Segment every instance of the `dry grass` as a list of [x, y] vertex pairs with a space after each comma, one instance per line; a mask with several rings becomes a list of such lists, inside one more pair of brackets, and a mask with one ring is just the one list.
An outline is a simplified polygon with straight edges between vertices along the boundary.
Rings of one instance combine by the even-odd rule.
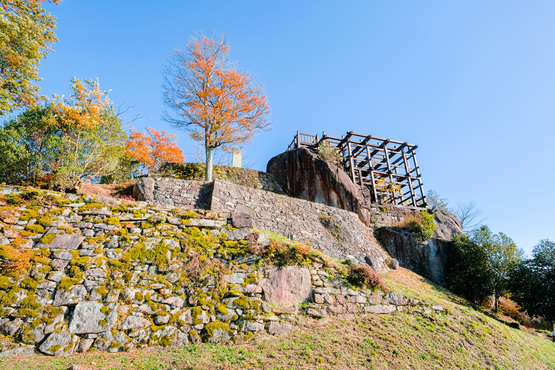
[[132, 189], [135, 182], [134, 180], [130, 180], [122, 184], [97, 184], [88, 182], [84, 182], [77, 192], [79, 194], [94, 196], [100, 196], [110, 198], [117, 198], [128, 197], [132, 196]]

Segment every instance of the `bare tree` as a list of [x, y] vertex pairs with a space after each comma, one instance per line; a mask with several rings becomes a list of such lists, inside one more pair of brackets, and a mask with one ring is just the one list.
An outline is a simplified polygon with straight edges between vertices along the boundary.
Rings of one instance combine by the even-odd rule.
[[483, 216], [484, 214], [483, 210], [479, 208], [475, 202], [471, 201], [470, 202], [460, 203], [457, 204], [457, 208], [453, 212], [457, 217], [461, 223], [463, 228], [463, 231], [467, 234], [471, 232], [480, 227], [487, 218]]

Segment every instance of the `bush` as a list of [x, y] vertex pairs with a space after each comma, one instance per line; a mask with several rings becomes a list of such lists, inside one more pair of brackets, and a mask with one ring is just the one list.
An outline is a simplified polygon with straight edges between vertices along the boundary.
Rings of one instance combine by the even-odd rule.
[[411, 216], [409, 220], [404, 223], [401, 227], [416, 234], [417, 238], [421, 241], [425, 241], [432, 237], [436, 227], [434, 220], [434, 216], [426, 211], [422, 211], [422, 213], [419, 217]]
[[321, 141], [318, 146], [318, 158], [324, 161], [329, 162], [335, 165], [339, 166], [343, 163], [343, 158], [340, 152], [334, 147], [326, 141]]
[[378, 288], [383, 291], [387, 293], [388, 289], [385, 283], [379, 274], [369, 267], [361, 265], [355, 265], [349, 267], [347, 279], [351, 284], [359, 286], [365, 286], [369, 288]]
[[279, 242], [272, 238], [269, 246], [261, 252], [261, 256], [269, 258], [270, 262], [280, 266], [303, 265], [307, 265], [312, 263], [314, 258], [322, 259], [321, 253], [308, 246], [308, 244], [294, 243], [283, 243]]
[[28, 249], [24, 249], [16, 247], [9, 245], [0, 245], [0, 267], [10, 273], [18, 273], [27, 271], [31, 264], [31, 259], [33, 256], [33, 251]]

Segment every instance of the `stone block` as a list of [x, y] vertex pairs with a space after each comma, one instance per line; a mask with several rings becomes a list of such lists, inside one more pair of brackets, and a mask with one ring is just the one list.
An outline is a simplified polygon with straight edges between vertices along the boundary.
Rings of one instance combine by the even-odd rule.
[[262, 287], [266, 301], [282, 306], [289, 306], [296, 305], [309, 300], [311, 293], [311, 278], [309, 270], [305, 267], [291, 266], [269, 269], [266, 277], [267, 279]]

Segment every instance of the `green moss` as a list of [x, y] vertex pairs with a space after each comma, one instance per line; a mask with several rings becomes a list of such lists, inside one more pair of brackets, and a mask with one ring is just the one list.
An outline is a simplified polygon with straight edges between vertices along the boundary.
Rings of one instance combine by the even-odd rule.
[[110, 349], [117, 348], [121, 346], [121, 342], [117, 341], [112, 341], [109, 347]]
[[74, 261], [72, 259], [72, 264], [77, 266], [84, 267], [91, 259], [91, 258], [87, 256], [83, 256], [78, 258]]
[[203, 330], [203, 336], [207, 339], [211, 338], [214, 336], [214, 332], [218, 330], [223, 330], [231, 334], [233, 333], [228, 324], [222, 322], [218, 320], [216, 320], [205, 325], [204, 329]]
[[51, 244], [54, 239], [55, 239], [57, 235], [54, 233], [50, 233], [52, 234], [48, 234], [42, 237], [40, 240], [41, 243], [47, 245]]
[[22, 287], [29, 290], [36, 290], [38, 286], [38, 281], [28, 276], [23, 279], [24, 280], [20, 283], [21, 287]]
[[28, 209], [24, 210], [22, 215], [20, 218], [21, 221], [28, 221], [31, 219], [35, 219], [39, 218], [39, 216], [38, 212], [34, 209], [30, 208], [32, 209]]
[[183, 219], [194, 219], [198, 218], [198, 214], [196, 212], [189, 210], [191, 211], [189, 211], [183, 215], [182, 216]]
[[72, 201], [74, 200], [67, 198], [69, 199], [57, 199], [56, 201], [56, 205], [59, 207], [66, 206], [74, 202]]
[[243, 293], [239, 290], [235, 289], [234, 291], [233, 289], [226, 292], [225, 297], [239, 297], [243, 296]]
[[93, 210], [94, 209], [102, 209], [103, 207], [102, 203], [94, 202], [93, 203], [89, 203], [82, 206], [77, 209], [81, 212], [84, 212]]
[[144, 210], [133, 210], [133, 217], [136, 218], [143, 218], [146, 213], [146, 211]]
[[30, 294], [22, 300], [21, 304], [21, 308], [24, 308], [32, 310], [37, 310], [41, 308], [42, 306], [38, 301], [37, 303], [38, 296], [35, 294]]
[[63, 277], [62, 276], [61, 280], [58, 285], [57, 288], [63, 290], [67, 292], [71, 289], [71, 287], [79, 283], [79, 280], [75, 278]]
[[120, 223], [120, 219], [115, 217], [109, 217], [104, 220], [104, 222], [110, 225], [114, 225], [118, 226]]
[[5, 293], [0, 300], [0, 303], [4, 306], [9, 306], [15, 304], [18, 300], [18, 298], [16, 294], [20, 292], [22, 290], [18, 287], [13, 287], [10, 291]]
[[54, 208], [50, 210], [49, 213], [55, 215], [61, 215], [63, 212], [64, 208]]
[[44, 217], [40, 217], [37, 221], [38, 224], [44, 226], [49, 226], [51, 225], [53, 221], [50, 217], [46, 216], [42, 216]]
[[10, 282], [9, 277], [5, 276], [0, 276], [0, 289], [3, 290], [7, 290], [12, 287], [13, 284]]
[[144, 222], [141, 224], [141, 228], [144, 229], [150, 229], [154, 227], [154, 225], [148, 222]]
[[226, 305], [221, 303], [217, 305], [217, 312], [221, 313], [225, 315], [229, 314], [228, 313], [228, 310]]
[[238, 257], [245, 256], [248, 251], [248, 244], [244, 240], [236, 241], [230, 241], [224, 240], [218, 251], [221, 254], [225, 257], [229, 256], [233, 258]]
[[122, 204], [111, 208], [111, 211], [114, 212], [118, 212], [123, 213], [128, 212], [130, 206], [131, 205], [123, 203]]
[[123, 263], [117, 260], [113, 259], [109, 259], [108, 262], [107, 262], [110, 267], [114, 267], [114, 268], [118, 269], [124, 266]]
[[26, 227], [25, 228], [30, 231], [35, 235], [40, 233], [41, 234], [45, 233], [45, 231], [44, 227], [38, 224], [35, 224], [31, 225], [26, 225]]
[[258, 282], [258, 278], [256, 274], [255, 273], [248, 275], [244, 280], [243, 286], [250, 284], [255, 284]]
[[105, 297], [109, 292], [105, 285], [97, 288], [96, 289], [95, 291], [103, 297]]
[[49, 351], [55, 353], [61, 349], [61, 345], [55, 345], [51, 346], [48, 350]]
[[135, 295], [134, 299], [137, 301], [143, 301], [144, 299], [143, 293], [139, 292], [136, 292]]
[[191, 313], [193, 324], [194, 325], [204, 324], [203, 323], [203, 319], [199, 318], [199, 317], [203, 315], [203, 309], [200, 307], [194, 307], [192, 308], [191, 309]]

